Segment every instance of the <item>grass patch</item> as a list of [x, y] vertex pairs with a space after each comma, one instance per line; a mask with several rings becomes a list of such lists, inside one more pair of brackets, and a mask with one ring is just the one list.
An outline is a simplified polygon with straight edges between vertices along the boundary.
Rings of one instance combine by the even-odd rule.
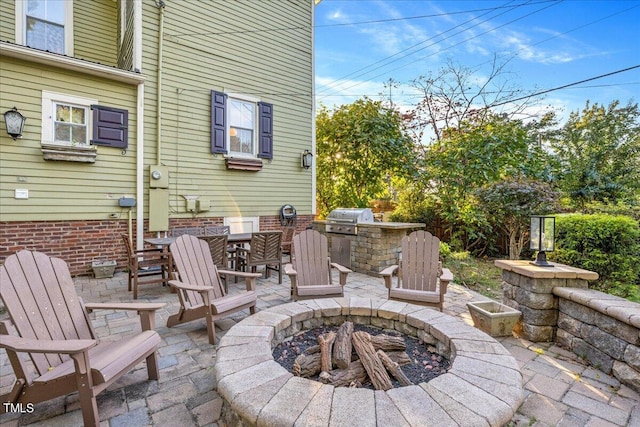
[[494, 266], [494, 259], [480, 259], [472, 257], [468, 252], [453, 252], [446, 257], [444, 262], [444, 266], [452, 271], [454, 278], [454, 283], [464, 286], [485, 296], [498, 301], [502, 299], [501, 280], [502, 270]]

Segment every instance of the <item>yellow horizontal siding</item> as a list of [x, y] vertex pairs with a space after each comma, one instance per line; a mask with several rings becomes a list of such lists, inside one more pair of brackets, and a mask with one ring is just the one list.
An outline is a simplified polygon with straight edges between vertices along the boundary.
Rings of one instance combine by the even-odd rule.
[[12, 42], [15, 42], [15, 1], [9, 0], [2, 0], [0, 7], [0, 40], [4, 40]]
[[73, 6], [74, 16], [74, 56], [107, 65], [117, 66], [118, 30], [119, 22], [117, 1], [100, 0], [98, 1], [75, 1]]
[[[120, 214], [117, 198], [135, 193], [135, 165], [136, 87], [53, 67], [28, 63], [18, 59], [0, 57], [0, 74], [4, 77], [0, 82], [0, 110], [4, 111], [14, 105], [27, 117], [23, 137], [14, 142], [6, 133], [0, 133], [0, 221], [31, 220], [62, 220], [107, 219], [111, 213]], [[129, 110], [129, 150], [123, 156], [120, 149], [99, 146], [95, 164], [44, 160], [41, 147], [42, 90], [95, 99], [101, 104]], [[14, 199], [14, 189], [29, 189], [29, 199]]]
[[[162, 160], [171, 170], [170, 201], [173, 216], [191, 216], [184, 209], [184, 195], [198, 195], [212, 200], [212, 210], [200, 216], [276, 215], [280, 206], [286, 203], [294, 204], [300, 213], [312, 213], [311, 171], [300, 169], [300, 155], [304, 149], [312, 149], [312, 57], [311, 4], [305, 1], [277, 2], [245, 1], [241, 2], [209, 2], [209, 11], [198, 2], [187, 2], [165, 8], [163, 49]], [[210, 154], [210, 89], [255, 96], [274, 105], [274, 160], [263, 160], [263, 169], [257, 172], [226, 170], [224, 156]], [[156, 55], [151, 53], [144, 61], [145, 71], [153, 70], [151, 79], [155, 79]], [[283, 28], [302, 25], [304, 29], [252, 32], [256, 29]], [[145, 28], [146, 41], [158, 36], [155, 27]], [[146, 126], [151, 126], [155, 104], [146, 110], [147, 115]], [[146, 91], [155, 97], [155, 82]]]

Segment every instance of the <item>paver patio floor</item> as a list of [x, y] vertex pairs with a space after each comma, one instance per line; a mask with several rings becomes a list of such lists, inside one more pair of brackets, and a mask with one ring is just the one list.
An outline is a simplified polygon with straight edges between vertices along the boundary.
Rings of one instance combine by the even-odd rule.
[[[213, 369], [216, 357], [215, 347], [208, 344], [204, 319], [169, 329], [165, 326], [168, 316], [178, 311], [178, 297], [159, 284], [140, 287], [139, 301], [167, 302], [168, 306], [159, 311], [156, 318], [156, 329], [163, 339], [159, 348], [160, 381], [147, 381], [144, 365], [139, 365], [98, 396], [98, 407], [103, 426], [219, 426], [222, 401], [217, 393]], [[585, 364], [573, 354], [551, 343], [534, 343], [513, 337], [498, 338], [519, 362], [525, 383], [525, 400], [511, 422], [511, 426], [554, 426], [571, 427], [640, 426], [640, 396], [611, 376]], [[73, 426], [83, 424], [76, 393], [68, 396], [37, 404], [32, 414], [5, 414], [0, 417], [0, 425]], [[131, 301], [132, 295], [127, 289], [127, 274], [118, 272], [113, 278], [103, 279], [80, 277], [75, 279], [76, 287], [83, 300], [89, 302]], [[100, 337], [126, 335], [140, 329], [136, 314], [121, 312], [105, 311], [92, 314], [94, 328]], [[465, 303], [488, 299], [453, 283], [449, 288], [444, 306], [444, 312], [459, 317], [468, 324], [473, 324]], [[259, 295], [258, 310], [290, 301], [288, 278], [284, 277], [282, 285], [277, 283], [277, 275], [272, 274], [271, 278], [259, 280], [257, 287]], [[345, 296], [386, 298], [386, 291], [382, 279], [352, 272], [345, 288]], [[13, 374], [4, 350], [0, 350], [0, 393], [7, 393], [13, 382]], [[237, 322], [248, 315], [248, 310], [216, 322], [216, 333], [219, 338]], [[245, 286], [231, 283], [231, 288]]]

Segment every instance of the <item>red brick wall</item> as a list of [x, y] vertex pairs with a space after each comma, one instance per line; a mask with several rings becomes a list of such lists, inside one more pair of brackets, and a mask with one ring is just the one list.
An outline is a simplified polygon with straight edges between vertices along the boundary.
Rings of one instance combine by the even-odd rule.
[[[117, 269], [123, 269], [126, 264], [125, 250], [120, 236], [128, 232], [127, 220], [104, 220], [102, 221], [74, 221], [0, 222], [0, 264], [4, 261], [8, 256], [22, 249], [35, 250], [63, 259], [67, 262], [72, 275], [88, 275], [93, 274], [91, 264], [94, 259], [107, 260], [117, 260]], [[223, 217], [217, 218], [170, 219], [170, 227], [187, 227], [223, 225]], [[274, 230], [281, 229], [280, 221], [278, 216], [260, 217], [260, 230]], [[313, 215], [298, 216], [296, 227], [298, 231], [305, 229], [314, 219]], [[135, 220], [132, 234], [136, 234]], [[156, 233], [148, 233], [149, 238]]]

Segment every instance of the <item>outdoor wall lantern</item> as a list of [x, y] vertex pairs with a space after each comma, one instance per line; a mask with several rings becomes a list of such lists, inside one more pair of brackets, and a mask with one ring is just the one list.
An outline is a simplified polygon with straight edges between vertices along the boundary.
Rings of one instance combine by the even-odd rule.
[[301, 158], [301, 165], [304, 169], [308, 169], [311, 168], [313, 155], [310, 151], [306, 150], [302, 153]]
[[541, 216], [532, 216], [530, 224], [530, 249], [538, 251], [536, 259], [530, 264], [543, 267], [553, 267], [553, 264], [547, 262], [546, 257], [546, 252], [553, 251], [555, 243], [555, 217]]
[[19, 112], [14, 105], [13, 109], [9, 110], [4, 113], [4, 118], [6, 126], [7, 133], [15, 140], [22, 135], [23, 130], [26, 119], [26, 117]]

